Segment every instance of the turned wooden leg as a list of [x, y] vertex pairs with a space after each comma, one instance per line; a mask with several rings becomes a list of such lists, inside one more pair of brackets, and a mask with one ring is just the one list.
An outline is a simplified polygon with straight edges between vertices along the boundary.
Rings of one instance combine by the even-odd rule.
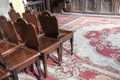
[[48, 76], [47, 71], [47, 54], [43, 53], [43, 62], [44, 70], [45, 76], [44, 74], [45, 78]]
[[58, 58], [58, 62], [59, 66], [61, 65], [62, 61], [62, 43], [60, 43], [59, 47], [57, 49]]
[[11, 74], [12, 74], [13, 80], [18, 80], [18, 76], [16, 70], [13, 70]]
[[71, 56], [73, 53], [73, 35], [71, 39], [70, 38], [71, 50]]
[[38, 80], [42, 80], [41, 71], [41, 66], [39, 60], [40, 59], [38, 59], [35, 64], [36, 64], [36, 65], [38, 72]]
[[27, 69], [26, 67], [23, 71], [26, 73], [27, 73]]
[[34, 72], [34, 65], [32, 63], [29, 68], [31, 72], [35, 73]]

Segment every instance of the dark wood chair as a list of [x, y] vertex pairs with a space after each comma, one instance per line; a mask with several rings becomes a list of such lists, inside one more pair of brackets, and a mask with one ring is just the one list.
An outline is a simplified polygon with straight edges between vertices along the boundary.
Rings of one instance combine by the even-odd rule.
[[60, 41], [55, 39], [50, 38], [43, 36], [37, 37], [37, 34], [35, 28], [32, 24], [28, 24], [24, 19], [20, 18], [18, 18], [17, 21], [17, 23], [15, 23], [17, 31], [21, 36], [21, 37], [23, 41], [24, 43], [25, 41], [26, 46], [36, 50], [40, 52], [43, 56], [43, 62], [45, 77], [49, 76], [48, 75], [47, 70], [47, 55], [52, 52], [56, 50], [57, 48], [58, 54], [58, 62], [60, 66], [61, 60], [61, 48], [59, 44], [60, 44]]
[[11, 21], [15, 22], [16, 21], [18, 17], [20, 17], [22, 16], [18, 13], [12, 8], [11, 9], [8, 13], [10, 17]]
[[27, 10], [23, 13], [22, 14], [24, 19], [29, 23], [33, 24], [35, 26], [37, 34], [40, 35], [41, 32], [42, 34], [42, 30], [40, 25], [38, 21], [38, 16], [37, 18], [38, 14], [36, 15], [33, 10]]
[[[1, 42], [3, 41], [0, 41], [2, 44], [0, 44], [0, 45], [5, 44], [10, 44], [3, 47], [5, 48], [2, 49], [0, 48], [2, 51], [0, 51], [0, 56], [1, 54], [4, 61], [5, 64], [4, 64], [6, 68], [6, 69], [10, 71], [11, 75], [13, 78], [13, 80], [18, 80], [18, 76], [17, 73], [21, 71], [35, 63], [36, 63], [37, 66], [36, 66], [38, 70], [38, 80], [42, 80], [41, 75], [41, 69], [40, 65], [39, 58], [40, 53], [38, 51], [25, 47], [21, 45], [19, 45], [15, 46], [15, 44], [5, 41]], [[8, 47], [10, 47], [10, 45], [15, 47], [13, 48], [9, 50], [8, 51]]]
[[43, 31], [45, 35], [45, 36], [58, 39], [61, 40], [61, 45], [62, 47], [62, 43], [68, 40], [70, 40], [71, 46], [71, 54], [73, 54], [73, 31], [63, 30], [64, 29], [59, 29], [58, 24], [56, 17], [52, 15], [49, 11], [45, 11], [41, 12], [41, 14], [39, 16], [39, 20]]
[[4, 36], [2, 37], [5, 39], [13, 43], [19, 44], [21, 41], [20, 36], [19, 38], [19, 34], [18, 36], [14, 26], [11, 21], [7, 21], [5, 17], [4, 16], [0, 16], [0, 28]]

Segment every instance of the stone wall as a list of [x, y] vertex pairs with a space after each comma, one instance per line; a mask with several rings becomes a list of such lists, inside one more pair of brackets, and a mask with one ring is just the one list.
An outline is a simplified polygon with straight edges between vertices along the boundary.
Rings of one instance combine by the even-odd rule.
[[65, 6], [65, 11], [72, 12], [78, 12], [89, 13], [93, 13], [108, 14], [120, 14], [120, 0], [64, 0]]

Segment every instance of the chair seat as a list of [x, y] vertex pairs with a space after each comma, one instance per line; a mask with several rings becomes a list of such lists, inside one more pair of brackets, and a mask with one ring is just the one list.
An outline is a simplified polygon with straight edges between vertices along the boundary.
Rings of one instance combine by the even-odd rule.
[[73, 34], [73, 31], [63, 30], [64, 29], [59, 29], [59, 34], [58, 38], [63, 42], [67, 41], [68, 39], [72, 38]]
[[45, 53], [49, 53], [50, 52], [58, 46], [59, 46], [60, 42], [60, 41], [56, 39], [50, 38], [44, 36], [40, 36], [42, 37], [39, 37], [39, 43], [41, 44], [45, 44], [43, 45], [39, 45], [40, 52]]
[[10, 70], [12, 70], [17, 68], [18, 70], [17, 71], [21, 70], [19, 69], [21, 65], [22, 66], [23, 65], [27, 67], [28, 66], [30, 65], [28, 64], [32, 62], [32, 59], [35, 59], [38, 55], [39, 57], [40, 53], [34, 50], [30, 49], [26, 47], [17, 47], [17, 48], [13, 50], [15, 51], [12, 51], [8, 56], [7, 54], [4, 58], [6, 61], [7, 68]]
[[0, 80], [7, 78], [10, 74], [8, 71], [9, 70], [7, 70], [1, 66], [0, 67]]
[[0, 54], [3, 56], [7, 55], [7, 52], [10, 52], [18, 45], [10, 43], [2, 40], [0, 40]]
[[4, 60], [3, 64], [4, 62], [5, 66], [10, 72], [13, 78], [13, 80], [18, 80], [18, 76], [17, 73], [26, 68], [35, 63], [37, 64], [36, 68], [38, 69], [38, 79], [41, 77], [40, 72], [40, 68], [39, 57], [40, 53], [37, 51], [26, 47], [22, 45], [17, 45], [9, 42], [3, 41], [3, 43], [0, 39], [0, 43], [1, 41], [0, 46], [2, 47], [1, 44], [2, 44], [5, 45], [4, 44], [7, 46], [2, 46], [5, 48], [1, 48], [0, 49], [1, 49], [2, 59]]

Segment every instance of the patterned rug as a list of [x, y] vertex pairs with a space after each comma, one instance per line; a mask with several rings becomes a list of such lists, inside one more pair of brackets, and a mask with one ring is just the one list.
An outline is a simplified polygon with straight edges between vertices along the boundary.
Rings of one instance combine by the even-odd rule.
[[[120, 18], [101, 17], [84, 16], [72, 15], [63, 15], [55, 14], [61, 27], [60, 28], [71, 30], [75, 31], [74, 36], [74, 54], [72, 55], [70, 55], [70, 45], [68, 40], [66, 43], [64, 43], [63, 58], [63, 62], [61, 66], [59, 66], [54, 62], [57, 61], [57, 57], [56, 52], [50, 55], [53, 58], [48, 59], [48, 71], [49, 75], [48, 78], [44, 79], [43, 77], [43, 80], [120, 80], [120, 47], [119, 42], [120, 44], [120, 37], [119, 39], [120, 33]], [[19, 74], [20, 80], [30, 80], [25, 77], [21, 77]], [[33, 78], [35, 78], [34, 75]], [[62, 20], [63, 17], [63, 22]], [[30, 79], [33, 80], [35, 79]]]

